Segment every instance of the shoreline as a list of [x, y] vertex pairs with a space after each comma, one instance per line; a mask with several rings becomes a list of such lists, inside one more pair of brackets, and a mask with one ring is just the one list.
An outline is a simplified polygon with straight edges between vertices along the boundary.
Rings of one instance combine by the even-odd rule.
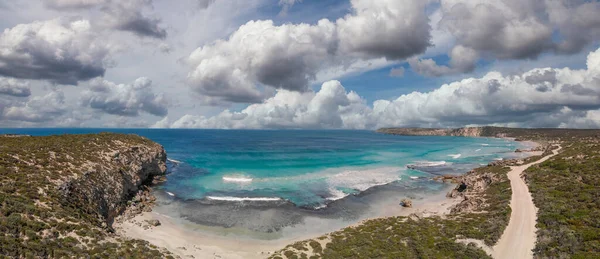
[[[130, 219], [115, 223], [113, 227], [118, 235], [122, 237], [145, 240], [156, 246], [165, 248], [175, 255], [185, 258], [265, 258], [289, 244], [299, 241], [329, 234], [331, 231], [314, 234], [297, 236], [272, 240], [253, 239], [245, 237], [221, 236], [200, 230], [197, 224], [180, 219], [175, 219], [154, 211], [152, 212], [143, 212]], [[448, 214], [453, 206], [461, 202], [461, 198], [447, 198], [446, 193], [454, 188], [454, 184], [448, 184], [448, 188], [434, 195], [421, 199], [413, 200], [413, 207], [407, 208], [398, 205], [393, 207], [380, 204], [376, 215], [369, 216], [356, 222], [346, 224], [341, 228], [357, 226], [368, 220], [387, 217], [416, 215], [420, 217], [441, 216]], [[157, 226], [150, 226], [146, 221], [157, 220], [161, 223]]]
[[[220, 236], [203, 230], [194, 223], [181, 219], [177, 219], [155, 212], [144, 212], [130, 219], [115, 223], [114, 228], [120, 237], [146, 240], [156, 246], [165, 248], [172, 253], [183, 258], [265, 258], [288, 245], [295, 242], [329, 234], [332, 231], [270, 240], [253, 239], [246, 237]], [[370, 212], [366, 213], [366, 217], [355, 222], [350, 222], [335, 230], [358, 226], [369, 220], [398, 216], [409, 216], [414, 215], [418, 217], [443, 216], [450, 213], [451, 208], [463, 201], [462, 197], [451, 198], [445, 197], [448, 192], [455, 188], [456, 184], [447, 183], [447, 188], [422, 199], [413, 200], [413, 208], [405, 208], [397, 204], [393, 206], [386, 206], [382, 204], [375, 205]], [[524, 158], [542, 154], [537, 151], [532, 151], [534, 147], [544, 145], [530, 140], [525, 144], [531, 148], [521, 152], [530, 154]], [[161, 224], [157, 226], [149, 226], [147, 221], [158, 220]]]

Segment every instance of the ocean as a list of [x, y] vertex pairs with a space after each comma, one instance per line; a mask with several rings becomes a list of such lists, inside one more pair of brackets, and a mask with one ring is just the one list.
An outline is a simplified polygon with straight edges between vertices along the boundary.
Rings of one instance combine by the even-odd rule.
[[516, 148], [524, 148], [524, 144], [503, 139], [488, 138], [392, 136], [368, 131], [330, 130], [203, 130], [181, 129], [73, 129], [1, 129], [0, 133], [41, 135], [93, 133], [106, 131], [141, 135], [163, 145], [167, 152], [169, 173], [167, 182], [154, 188], [159, 201], [156, 211], [192, 223], [218, 230], [220, 234], [242, 234], [269, 239], [280, 237], [286, 228], [293, 228], [306, 223], [308, 217], [352, 221], [373, 215], [371, 203], [385, 199], [398, 200], [405, 197], [417, 199], [446, 190], [449, 186], [430, 179], [437, 175], [452, 174], [457, 175], [495, 160], [517, 157]]

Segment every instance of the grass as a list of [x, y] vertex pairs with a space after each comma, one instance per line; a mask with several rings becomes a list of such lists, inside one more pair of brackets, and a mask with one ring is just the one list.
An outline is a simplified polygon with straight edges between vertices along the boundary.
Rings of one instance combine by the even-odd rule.
[[[130, 147], [156, 147], [157, 145], [147, 139], [132, 135], [112, 134], [100, 134], [39, 137], [0, 137], [0, 255], [7, 257], [34, 258], [114, 258], [118, 257], [125, 258], [139, 257], [150, 258], [162, 258], [171, 256], [142, 240], [125, 240], [113, 235], [107, 221], [108, 216], [99, 206], [98, 199], [88, 196], [89, 193], [110, 194], [99, 191], [97, 187], [103, 185], [85, 180], [101, 176], [109, 172], [123, 172], [104, 170], [116, 166], [106, 161], [105, 155], [116, 150], [123, 156], [132, 156], [137, 154]], [[89, 164], [95, 165], [95, 170], [86, 169]], [[120, 204], [104, 204], [117, 208]], [[103, 182], [118, 178], [104, 178]], [[78, 191], [73, 188], [90, 189]], [[65, 193], [72, 194], [65, 198]]]

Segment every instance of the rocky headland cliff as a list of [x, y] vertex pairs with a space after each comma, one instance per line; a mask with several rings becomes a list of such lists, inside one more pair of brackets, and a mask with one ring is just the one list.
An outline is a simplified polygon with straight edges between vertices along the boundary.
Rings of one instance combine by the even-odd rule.
[[416, 136], [454, 136], [475, 137], [479, 137], [483, 136], [484, 131], [484, 127], [467, 127], [465, 128], [448, 129], [440, 128], [384, 128], [377, 130], [377, 132], [387, 134], [395, 135]]
[[135, 206], [133, 199], [145, 191], [152, 182], [166, 174], [166, 154], [162, 146], [147, 139], [133, 135], [103, 133], [98, 134], [37, 137], [26, 136], [22, 137], [4, 136], [0, 138], [0, 254], [12, 257], [86, 257], [90, 256], [143, 257], [161, 257], [168, 256], [168, 252], [159, 250], [144, 241], [122, 239], [112, 233], [112, 222], [128, 206]]

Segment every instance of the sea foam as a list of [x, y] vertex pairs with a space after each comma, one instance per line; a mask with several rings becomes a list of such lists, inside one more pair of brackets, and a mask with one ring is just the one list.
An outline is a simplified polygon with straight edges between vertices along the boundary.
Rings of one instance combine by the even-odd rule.
[[457, 159], [461, 157], [463, 155], [461, 154], [451, 154], [447, 156], [454, 158], [452, 159]]
[[401, 168], [391, 167], [384, 167], [380, 168], [359, 170], [347, 170], [327, 177], [326, 181], [329, 186], [329, 191], [331, 196], [325, 199], [332, 201], [341, 199], [350, 195], [338, 189], [339, 188], [344, 188], [354, 190], [358, 192], [363, 192], [372, 187], [384, 185], [401, 180], [400, 174]]
[[253, 178], [242, 176], [223, 176], [222, 179], [225, 182], [231, 182], [244, 183], [248, 183], [253, 181]]
[[177, 160], [168, 158], [167, 160], [172, 163], [177, 164], [181, 164], [182, 162]]
[[226, 196], [222, 197], [216, 196], [207, 196], [206, 198], [210, 200], [225, 201], [232, 201], [236, 202], [249, 201], [281, 201], [282, 199], [283, 198], [275, 197], [238, 197]]
[[414, 164], [410, 164], [406, 166], [410, 168], [421, 167], [433, 167], [444, 166], [448, 164], [450, 164], [445, 161], [421, 161], [419, 162], [415, 162]]

